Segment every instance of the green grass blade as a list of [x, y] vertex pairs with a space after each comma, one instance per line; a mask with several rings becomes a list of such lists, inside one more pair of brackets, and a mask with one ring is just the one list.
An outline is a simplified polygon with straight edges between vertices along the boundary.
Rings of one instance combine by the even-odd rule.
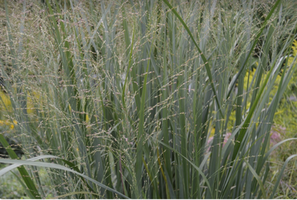
[[297, 157], [297, 154], [293, 155], [292, 155], [287, 158], [280, 172], [276, 182], [274, 186], [273, 191], [270, 196], [271, 199], [275, 198], [274, 197], [274, 193], [275, 195], [278, 186], [283, 175], [285, 169], [289, 161], [295, 157]]
[[[97, 185], [118, 195], [124, 198], [128, 198], [128, 197], [117, 191], [95, 180], [87, 176], [76, 171], [61, 165], [52, 163], [42, 162], [35, 162], [31, 160], [20, 160], [4, 159], [0, 159], [0, 163], [2, 163], [15, 164], [13, 165], [12, 166], [14, 167], [9, 166], [9, 168], [5, 170], [5, 173], [20, 165], [28, 165], [40, 167], [45, 167], [67, 171], [78, 175], [92, 182]], [[41, 159], [44, 157], [46, 158], [46, 154], [45, 156], [39, 156], [38, 158]], [[0, 175], [3, 175], [2, 171], [0, 169]], [[51, 156], [53, 159], [54, 157]], [[59, 158], [57, 157], [55, 157], [55, 158]], [[16, 166], [14, 166], [14, 165], [18, 165]]]
[[[164, 143], [160, 141], [157, 141], [161, 144], [171, 150], [179, 155], [191, 165], [195, 168], [193, 169], [196, 169], [202, 177], [208, 187], [209, 191], [210, 189], [210, 194], [213, 194], [212, 189], [208, 180], [206, 176], [203, 171], [188, 159], [176, 150], [172, 148]], [[213, 199], [213, 196], [212, 197]]]
[[230, 84], [229, 91], [227, 95], [227, 97], [228, 99], [232, 91], [234, 86], [235, 86], [236, 81], [239, 77], [243, 71], [257, 43], [269, 20], [276, 9], [281, 1], [282, 0], [277, 0], [272, 8], [265, 19], [261, 28], [259, 32], [254, 40], [253, 44], [249, 51], [249, 52], [244, 61], [239, 71], [236, 76], [232, 81]]
[[246, 132], [247, 132], [247, 127], [248, 129], [252, 117], [254, 113], [256, 108], [259, 104], [260, 99], [264, 90], [265, 89], [269, 78], [274, 68], [276, 61], [276, 59], [274, 63], [272, 66], [273, 66], [270, 70], [265, 79], [254, 102], [253, 103], [247, 116], [243, 123], [242, 128], [239, 133], [236, 139], [236, 142], [233, 153], [232, 160], [234, 160], [238, 153], [241, 143], [242, 142]]
[[[140, 186], [141, 186], [142, 166], [142, 162], [143, 144], [145, 136], [144, 123], [144, 116], [145, 116], [144, 112], [146, 101], [146, 94], [147, 82], [148, 72], [150, 64], [150, 58], [147, 62], [146, 72], [144, 77], [142, 94], [141, 99], [140, 111], [139, 116], [139, 127], [138, 138], [137, 151], [135, 168], [136, 172], [136, 178], [139, 187], [138, 192], [142, 191], [141, 190]], [[151, 52], [153, 48], [152, 49], [153, 45], [152, 43], [151, 48], [148, 57], [152, 56], [151, 55]], [[138, 194], [136, 193], [139, 198], [139, 192]]]
[[[30, 198], [32, 198], [36, 199], [41, 198], [35, 185], [35, 183], [34, 183], [26, 169], [22, 166], [18, 165], [17, 168], [19, 172], [20, 173], [22, 178], [28, 189], [26, 189], [27, 193], [30, 194]], [[2, 134], [0, 134], [0, 141], [3, 146], [6, 150], [11, 158], [14, 159], [18, 159], [18, 157], [14, 151], [13, 151], [9, 145], [9, 143], [7, 142]]]
[[212, 89], [213, 92], [215, 97], [216, 102], [218, 106], [218, 109], [221, 115], [224, 116], [222, 112], [220, 103], [217, 97], [217, 92], [214, 85], [212, 76], [209, 63], [208, 61], [201, 50], [200, 49], [193, 36], [187, 25], [186, 25], [184, 21], [177, 12], [171, 5], [167, 0], [163, 0], [163, 1], [171, 10], [180, 21], [188, 33], [196, 47], [199, 52], [202, 59], [205, 65], [205, 70], [206, 68], [207, 73]]
[[[265, 191], [263, 183], [260, 177], [256, 172], [254, 168], [251, 166], [249, 162], [245, 160], [245, 162], [247, 165], [250, 171], [257, 181], [264, 196], [266, 194]], [[265, 199], [265, 196], [264, 197]]]

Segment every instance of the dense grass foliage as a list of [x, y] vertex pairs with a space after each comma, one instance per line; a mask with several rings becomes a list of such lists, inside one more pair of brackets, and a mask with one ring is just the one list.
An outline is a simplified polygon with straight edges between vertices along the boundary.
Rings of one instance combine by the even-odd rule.
[[[61, 197], [66, 198], [276, 198], [285, 167], [297, 155], [289, 154], [275, 177], [270, 176], [270, 163], [271, 153], [284, 144], [296, 142], [296, 137], [270, 144], [272, 127], [279, 110], [278, 106], [285, 95], [292, 96], [296, 65], [296, 13], [297, 4], [292, 1], [171, 1], [164, 0], [136, 1], [69, 1], [48, 0], [40, 1], [4, 2], [1, 11], [1, 72], [6, 93], [1, 90], [1, 118], [7, 127], [1, 128], [0, 142], [6, 149], [10, 159], [0, 159], [1, 163], [13, 164], [0, 170], [0, 176], [12, 171], [29, 198]], [[6, 137], [15, 137], [19, 141], [25, 155], [20, 160], [9, 144]], [[45, 168], [40, 177], [40, 167]]]

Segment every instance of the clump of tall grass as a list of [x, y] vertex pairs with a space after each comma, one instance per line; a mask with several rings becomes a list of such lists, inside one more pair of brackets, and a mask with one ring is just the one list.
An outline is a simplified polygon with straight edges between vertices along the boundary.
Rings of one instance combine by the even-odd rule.
[[[15, 164], [0, 170], [0, 175], [17, 168], [20, 173], [15, 173], [30, 198], [42, 198], [46, 195], [36, 167], [46, 167], [51, 184], [45, 187], [56, 197], [89, 198], [114, 198], [119, 197], [142, 198], [273, 198], [281, 177], [280, 173], [273, 189], [268, 193], [265, 189], [269, 167], [268, 159], [271, 152], [285, 141], [280, 142], [270, 149], [269, 142], [270, 132], [277, 106], [295, 70], [295, 58], [289, 65], [284, 57], [288, 55], [294, 38], [295, 20], [286, 19], [290, 9], [278, 0], [274, 4], [252, 1], [229, 3], [225, 1], [160, 1], [118, 2], [68, 1], [60, 2], [47, 0], [43, 3], [22, 3], [22, 12], [16, 17], [11, 3], [5, 2], [6, 18], [4, 28], [8, 37], [1, 38], [7, 45], [0, 50], [4, 53], [0, 64], [10, 69], [2, 71], [11, 108], [5, 107], [4, 118], [17, 121], [13, 133], [19, 138], [26, 153], [26, 160], [19, 160], [0, 133], [0, 140], [12, 159], [0, 159], [0, 162]], [[257, 61], [257, 68], [246, 85], [245, 74], [251, 71]], [[211, 127], [214, 127], [213, 140], [209, 141]], [[235, 118], [230, 127], [231, 114], [234, 110]], [[282, 70], [281, 79], [276, 86], [275, 82]], [[295, 156], [288, 157], [284, 166]], [[259, 55], [253, 58], [256, 47]], [[260, 11], [261, 5], [270, 7]]]

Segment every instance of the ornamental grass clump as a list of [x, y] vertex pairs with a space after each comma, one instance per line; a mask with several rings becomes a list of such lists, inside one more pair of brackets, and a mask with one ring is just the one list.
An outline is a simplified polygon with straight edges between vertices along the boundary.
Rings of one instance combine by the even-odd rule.
[[[250, 1], [230, 3], [226, 1], [140, 1], [136, 3], [132, 1], [104, 1], [99, 3], [95, 1], [53, 1], [47, 0], [33, 3], [24, 1], [14, 8], [10, 2], [5, 1], [5, 16], [1, 16], [5, 22], [0, 29], [7, 31], [0, 38], [7, 45], [1, 48], [1, 68], [11, 109], [3, 109], [3, 117], [17, 122], [13, 130], [21, 142], [25, 155], [19, 160], [2, 135], [0, 141], [6, 149], [11, 159], [0, 159], [1, 163], [13, 164], [0, 170], [0, 176], [12, 170], [30, 198], [44, 198], [48, 196], [62, 198], [274, 198], [282, 173], [280, 173], [272, 189], [266, 190], [270, 153], [281, 144], [294, 138], [279, 142], [270, 148], [270, 132], [277, 106], [296, 68], [295, 61], [289, 63], [285, 56], [289, 56], [295, 33], [296, 21], [290, 14], [293, 7], [280, 1]], [[51, 184], [46, 184], [40, 179], [39, 167], [45, 167]], [[246, 84], [245, 77], [246, 72], [253, 72], [251, 84]], [[295, 156], [288, 157], [284, 167]], [[275, 84], [279, 76], [281, 80]]]

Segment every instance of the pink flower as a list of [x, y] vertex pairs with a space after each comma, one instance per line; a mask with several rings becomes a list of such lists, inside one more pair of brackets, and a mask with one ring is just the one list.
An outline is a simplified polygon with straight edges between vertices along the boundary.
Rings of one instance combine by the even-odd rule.
[[278, 143], [280, 140], [281, 142], [281, 134], [284, 134], [286, 129], [285, 127], [277, 127], [273, 126], [270, 134], [270, 141], [272, 145], [274, 145]]
[[281, 140], [281, 136], [278, 132], [274, 131], [273, 131], [270, 137], [270, 141], [272, 145], [274, 145], [280, 141]]
[[223, 143], [223, 148], [224, 146], [227, 142], [229, 138], [232, 134], [228, 132], [228, 133], [225, 134], [224, 142]]

